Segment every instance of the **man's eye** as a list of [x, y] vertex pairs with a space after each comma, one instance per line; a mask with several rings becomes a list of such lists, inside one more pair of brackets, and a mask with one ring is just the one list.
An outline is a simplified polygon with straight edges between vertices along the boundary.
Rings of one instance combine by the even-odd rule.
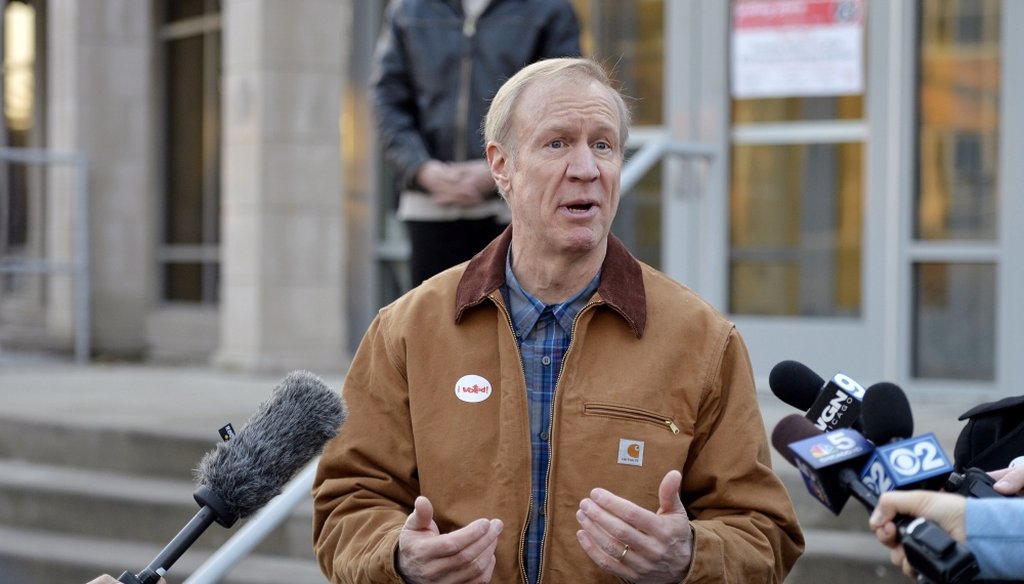
[[565, 146], [565, 145], [564, 141], [560, 139], [556, 139], [551, 142], [550, 145], [551, 148], [559, 149]]

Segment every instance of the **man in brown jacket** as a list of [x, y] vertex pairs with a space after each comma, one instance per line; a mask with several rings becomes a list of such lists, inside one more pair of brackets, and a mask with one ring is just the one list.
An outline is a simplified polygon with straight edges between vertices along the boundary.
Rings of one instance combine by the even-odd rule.
[[342, 389], [350, 412], [346, 426], [324, 451], [315, 484], [314, 546], [322, 569], [332, 582], [651, 582], [782, 582], [804, 546], [788, 494], [773, 472], [746, 347], [732, 323], [688, 289], [632, 257], [610, 230], [619, 199], [619, 181], [629, 124], [628, 109], [600, 66], [586, 59], [553, 59], [530, 65], [506, 82], [493, 100], [485, 124], [488, 164], [513, 217], [510, 228], [470, 261], [443, 272], [381, 310], [366, 333]]

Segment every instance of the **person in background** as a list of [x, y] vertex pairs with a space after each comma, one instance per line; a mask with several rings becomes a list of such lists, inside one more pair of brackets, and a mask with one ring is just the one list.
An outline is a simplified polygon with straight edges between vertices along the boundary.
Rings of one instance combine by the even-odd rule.
[[410, 271], [412, 286], [443, 270], [469, 259], [503, 230], [508, 221], [508, 209], [497, 193], [484, 156], [481, 125], [489, 102], [500, 85], [526, 64], [545, 58], [580, 55], [579, 24], [569, 0], [391, 0], [375, 53], [371, 92], [380, 138], [387, 158], [394, 166], [398, 190], [398, 218], [404, 221], [411, 246]]
[[[909, 577], [916, 578], [916, 572], [907, 560], [893, 518], [899, 514], [920, 517], [934, 521], [957, 540], [965, 544], [974, 555], [980, 570], [979, 579], [1024, 579], [1024, 509], [1024, 500], [1018, 497], [998, 498], [966, 498], [958, 494], [919, 490], [886, 492], [882, 494], [868, 522], [881, 543], [891, 548], [891, 561]], [[1004, 495], [1020, 495], [1024, 486], [1024, 463], [1014, 467], [990, 472], [997, 480], [993, 488]]]
[[546, 59], [528, 66], [507, 81], [493, 99], [485, 123], [488, 166], [511, 211], [511, 226], [469, 262], [430, 279], [379, 312], [359, 346], [342, 389], [350, 414], [337, 438], [327, 444], [314, 481], [314, 548], [322, 570], [331, 582], [560, 582], [615, 583], [742, 582], [781, 583], [803, 549], [803, 537], [788, 494], [772, 468], [749, 356], [736, 327], [690, 290], [634, 258], [610, 231], [618, 206], [620, 177], [630, 120], [626, 104], [601, 66], [588, 58]]

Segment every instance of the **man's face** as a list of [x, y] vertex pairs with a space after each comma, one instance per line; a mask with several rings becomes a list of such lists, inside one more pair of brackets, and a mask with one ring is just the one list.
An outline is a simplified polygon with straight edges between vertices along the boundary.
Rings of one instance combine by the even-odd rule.
[[603, 249], [618, 205], [623, 145], [619, 142], [620, 116], [609, 89], [596, 81], [573, 78], [537, 81], [526, 89], [513, 112], [512, 131], [516, 146], [516, 154], [493, 144], [488, 147], [488, 157], [499, 186], [507, 196], [512, 215], [516, 252], [584, 254], [595, 249]]

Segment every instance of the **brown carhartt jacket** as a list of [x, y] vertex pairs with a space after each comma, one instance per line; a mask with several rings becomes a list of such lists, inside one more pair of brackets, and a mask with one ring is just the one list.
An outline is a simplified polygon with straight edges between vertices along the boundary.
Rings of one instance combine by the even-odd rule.
[[[545, 541], [541, 578], [543, 584], [618, 582], [589, 559], [576, 540], [578, 505], [599, 486], [655, 512], [658, 508], [658, 486], [668, 470], [679, 469], [683, 477], [681, 497], [695, 528], [694, 556], [686, 583], [781, 583], [802, 551], [803, 538], [787, 492], [773, 472], [747, 351], [735, 327], [690, 290], [636, 260], [611, 236], [598, 291], [578, 315], [554, 398]], [[314, 547], [322, 570], [333, 583], [401, 582], [393, 564], [399, 533], [417, 495], [429, 497], [441, 534], [482, 518], [500, 518], [505, 526], [497, 546], [493, 583], [524, 582], [522, 545], [530, 504], [530, 443], [525, 380], [516, 341], [501, 293], [511, 228], [472, 260], [438, 275], [379, 312], [356, 353], [342, 391], [350, 413], [339, 435], [325, 448], [314, 485]]]

